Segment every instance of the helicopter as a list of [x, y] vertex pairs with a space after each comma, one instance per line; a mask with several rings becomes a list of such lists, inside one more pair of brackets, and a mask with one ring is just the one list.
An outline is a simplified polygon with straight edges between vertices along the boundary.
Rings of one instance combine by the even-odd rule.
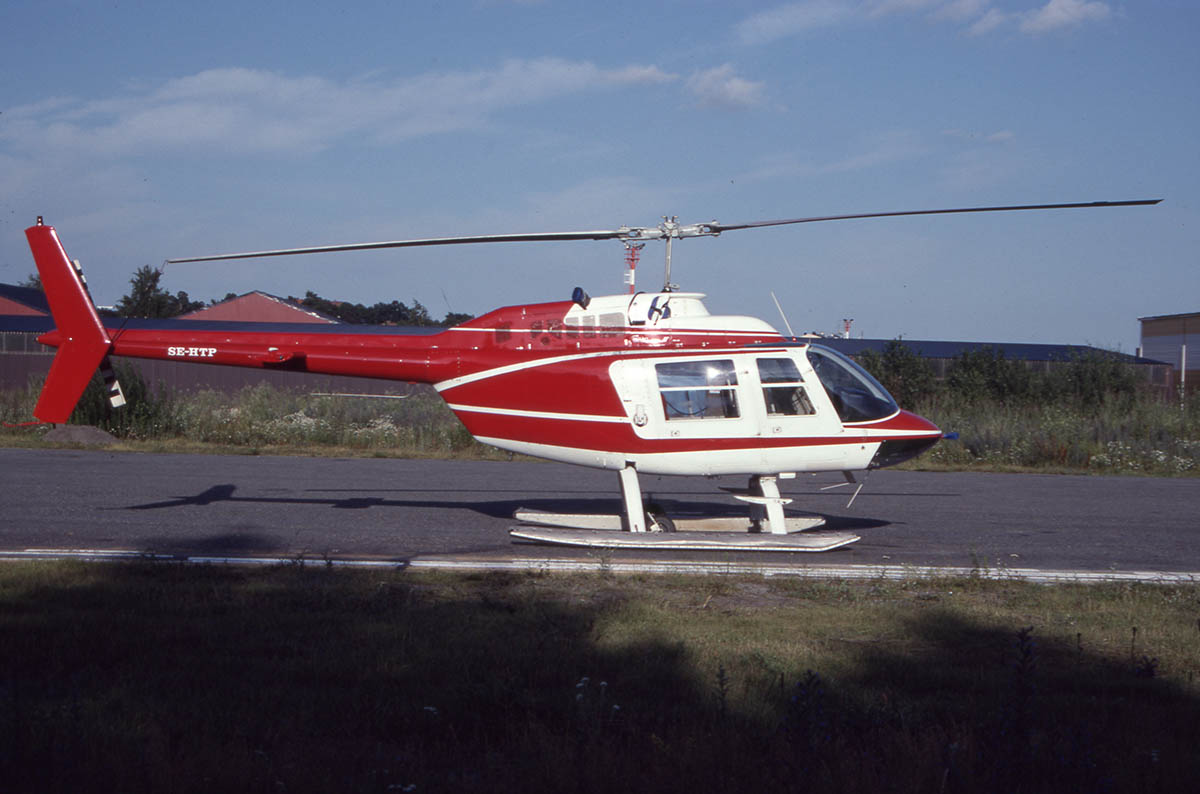
[[[55, 229], [39, 219], [25, 231], [56, 325], [38, 341], [58, 349], [33, 413], [42, 423], [65, 423], [97, 369], [102, 372], [110, 403], [118, 408], [125, 400], [108, 358], [115, 356], [368, 377], [431, 385], [476, 440], [510, 452], [618, 473], [621, 496], [620, 515], [580, 515], [518, 510], [510, 534], [515, 541], [612, 548], [664, 548], [826, 552], [859, 540], [853, 533], [821, 530], [822, 516], [786, 516], [778, 482], [805, 473], [838, 473], [861, 489], [855, 474], [892, 466], [922, 454], [944, 437], [937, 425], [900, 407], [886, 389], [855, 361], [815, 341], [784, 334], [754, 317], [711, 315], [701, 293], [682, 291], [671, 280], [673, 244], [678, 240], [752, 228], [884, 217], [1153, 205], [1161, 199], [878, 212], [746, 222], [682, 224], [670, 215], [654, 226], [585, 231], [481, 235], [344, 244], [167, 259], [166, 264], [426, 246], [524, 242], [619, 240], [629, 248], [660, 239], [665, 245], [665, 274], [661, 290], [637, 292], [630, 269], [628, 294], [592, 297], [576, 286], [569, 300], [503, 307], [442, 331], [368, 326], [261, 326], [251, 322], [157, 321], [99, 317], [78, 263], [69, 259]], [[724, 489], [751, 506], [747, 517], [673, 518], [644, 501], [639, 475], [746, 475], [748, 487]]]

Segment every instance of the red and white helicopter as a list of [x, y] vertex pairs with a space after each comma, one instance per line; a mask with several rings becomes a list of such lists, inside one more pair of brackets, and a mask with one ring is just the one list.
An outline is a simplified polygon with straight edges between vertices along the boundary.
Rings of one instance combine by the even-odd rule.
[[[684, 225], [669, 217], [657, 226], [591, 231], [433, 238], [252, 252], [166, 260], [175, 263], [450, 244], [617, 239], [630, 246], [657, 239], [666, 242], [666, 273], [662, 290], [592, 298], [578, 287], [570, 300], [501, 308], [433, 335], [380, 326], [351, 333], [339, 326], [263, 330], [252, 323], [147, 322], [98, 316], [79, 267], [69, 259], [53, 227], [39, 222], [25, 231], [57, 326], [38, 340], [58, 349], [34, 413], [44, 423], [65, 423], [97, 368], [104, 372], [113, 405], [125, 401], [108, 365], [108, 356], [175, 360], [207, 364], [284, 369], [431, 384], [477, 440], [505, 450], [619, 473], [624, 516], [585, 516], [518, 511], [514, 538], [573, 545], [821, 551], [857, 541], [852, 533], [802, 532], [822, 525], [822, 518], [786, 516], [777, 481], [801, 473], [838, 472], [854, 483], [854, 473], [894, 465], [929, 450], [943, 435], [930, 421], [900, 408], [884, 388], [854, 361], [827, 347], [782, 334], [766, 322], [750, 317], [709, 315], [700, 293], [679, 291], [670, 281], [672, 243], [681, 238], [714, 236], [733, 230], [837, 220], [943, 214], [1150, 205], [1159, 199], [869, 213], [728, 224], [713, 222]], [[750, 517], [673, 520], [643, 506], [638, 474], [750, 476], [747, 489], [726, 489], [751, 504]]]

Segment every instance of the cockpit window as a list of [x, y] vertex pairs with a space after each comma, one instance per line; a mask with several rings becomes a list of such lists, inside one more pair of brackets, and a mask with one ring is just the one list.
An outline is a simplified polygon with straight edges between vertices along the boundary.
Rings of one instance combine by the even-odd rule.
[[794, 361], [790, 358], [759, 358], [757, 362], [761, 382], [765, 384], [770, 383], [781, 383], [802, 382], [802, 378]]
[[757, 362], [760, 379], [763, 386], [763, 395], [768, 415], [810, 415], [816, 413], [806, 393], [801, 375], [794, 361], [789, 358], [759, 358]]
[[884, 418], [897, 412], [899, 408], [889, 393], [861, 366], [837, 351], [817, 345], [811, 345], [808, 350], [809, 361], [843, 422], [861, 422]]
[[736, 418], [740, 416], [736, 392], [737, 382], [736, 371], [732, 360], [694, 360], [656, 364], [655, 368], [666, 420], [710, 418]]

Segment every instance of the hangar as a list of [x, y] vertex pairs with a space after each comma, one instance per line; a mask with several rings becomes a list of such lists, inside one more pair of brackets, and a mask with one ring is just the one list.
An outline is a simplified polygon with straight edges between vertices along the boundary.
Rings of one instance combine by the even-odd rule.
[[1179, 390], [1189, 394], [1200, 389], [1200, 346], [1193, 347], [1190, 351], [1188, 345], [1190, 336], [1197, 336], [1200, 331], [1200, 312], [1153, 316], [1139, 318], [1141, 329], [1139, 355], [1165, 362], [1172, 367], [1172, 380], [1169, 385], [1172, 391]]

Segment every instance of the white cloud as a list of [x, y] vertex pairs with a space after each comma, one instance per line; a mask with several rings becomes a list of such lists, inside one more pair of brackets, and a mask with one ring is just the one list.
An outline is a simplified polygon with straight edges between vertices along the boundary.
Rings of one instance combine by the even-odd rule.
[[1062, 28], [1071, 27], [1090, 21], [1097, 21], [1107, 18], [1111, 10], [1106, 3], [1089, 0], [1050, 0], [1045, 6], [1038, 10], [1027, 14], [1021, 24], [1021, 30], [1028, 33], [1039, 34]]
[[974, 192], [998, 187], [1012, 180], [1014, 175], [1028, 171], [1030, 167], [1029, 151], [1018, 144], [1016, 133], [1006, 128], [990, 132], [965, 129], [947, 129], [941, 134], [948, 145], [939, 148], [936, 163], [931, 171], [937, 185], [945, 190], [953, 192], [963, 191]]
[[943, 136], [952, 140], [968, 143], [980, 141], [987, 143], [1005, 143], [1015, 139], [1015, 133], [1010, 130], [1001, 130], [990, 133], [984, 133], [956, 128], [943, 130]]
[[1011, 23], [1018, 23], [1021, 31], [1033, 35], [1107, 18], [1110, 14], [1109, 4], [1095, 0], [1050, 0], [1036, 10], [1009, 12], [992, 7], [990, 0], [842, 0], [808, 0], [781, 6], [749, 16], [735, 27], [737, 41], [746, 45], [760, 45], [823, 28], [853, 24], [866, 24], [890, 17], [920, 15], [934, 21], [963, 27], [969, 35], [984, 35]]
[[989, 33], [1007, 23], [1010, 16], [995, 9], [988, 9], [985, 13], [968, 28], [968, 34], [977, 36]]
[[918, 159], [928, 151], [928, 144], [910, 130], [895, 130], [885, 132], [854, 142], [852, 150], [835, 159], [821, 162], [814, 161], [811, 156], [804, 153], [787, 153], [773, 152], [762, 155], [760, 166], [740, 175], [737, 181], [745, 183], [806, 179], [818, 176], [867, 172]]
[[969, 148], [945, 157], [932, 172], [936, 176], [935, 185], [949, 192], [976, 192], [995, 188], [1012, 181], [1014, 173], [1020, 173], [1022, 163], [1020, 155], [1002, 147]]
[[721, 66], [693, 74], [687, 81], [687, 88], [699, 99], [701, 104], [705, 106], [732, 108], [745, 108], [761, 105], [764, 101], [764, 83], [751, 81], [737, 76], [729, 63]]
[[895, 13], [909, 13], [928, 9], [932, 6], [938, 6], [943, 4], [944, 0], [875, 0], [865, 8], [872, 16], [882, 16]]
[[853, 18], [856, 8], [850, 4], [833, 0], [809, 0], [811, 1], [786, 5], [752, 15], [737, 25], [735, 29], [738, 40], [744, 44], [763, 44], [819, 28], [828, 27]]
[[50, 148], [87, 155], [116, 155], [161, 150], [208, 149], [240, 154], [309, 153], [331, 146], [339, 137], [351, 134], [378, 141], [389, 141], [430, 134], [483, 127], [497, 113], [565, 96], [585, 94], [623, 86], [663, 84], [678, 79], [654, 66], [636, 65], [607, 70], [588, 62], [546, 58], [508, 61], [488, 71], [432, 73], [398, 78], [372, 77], [342, 81], [239, 68], [212, 69], [147, 88], [130, 89], [123, 96], [93, 101], [56, 100], [8, 110], [0, 120], [0, 142], [16, 149]]
[[987, 13], [988, 0], [954, 0], [942, 5], [934, 11], [933, 15], [935, 19], [957, 22], [965, 22], [976, 19]]
[[861, 150], [835, 161], [824, 164], [820, 169], [820, 173], [843, 173], [867, 171], [877, 168], [911, 160], [921, 155], [926, 149], [926, 145], [916, 134], [906, 130], [898, 130], [881, 133], [864, 142]]

